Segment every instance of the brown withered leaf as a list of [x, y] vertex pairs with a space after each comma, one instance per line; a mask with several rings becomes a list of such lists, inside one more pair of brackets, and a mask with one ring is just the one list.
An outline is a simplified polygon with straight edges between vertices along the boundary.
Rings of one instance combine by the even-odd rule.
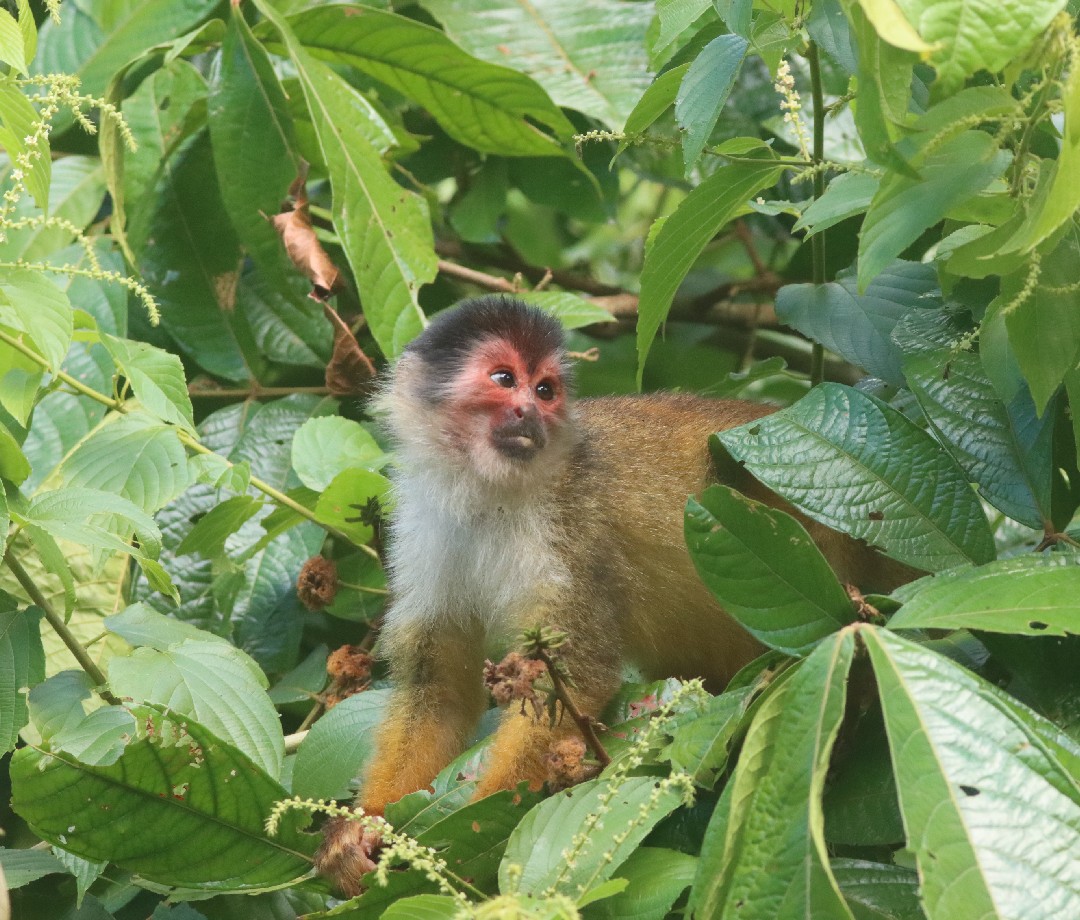
[[365, 390], [376, 373], [375, 367], [360, 347], [348, 326], [331, 306], [323, 303], [324, 313], [332, 325], [334, 332], [333, 352], [325, 371], [325, 383], [331, 394], [337, 396], [354, 396]]
[[305, 185], [306, 163], [291, 186], [289, 192], [292, 199], [292, 209], [283, 211], [269, 219], [280, 236], [291, 261], [313, 283], [312, 298], [322, 302], [341, 286], [341, 274], [328, 255], [317, 237], [311, 221]]

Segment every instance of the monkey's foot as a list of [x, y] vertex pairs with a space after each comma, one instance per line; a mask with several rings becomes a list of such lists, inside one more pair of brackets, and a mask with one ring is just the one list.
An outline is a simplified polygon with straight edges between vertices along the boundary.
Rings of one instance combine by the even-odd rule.
[[362, 892], [361, 880], [364, 875], [377, 867], [374, 858], [383, 842], [379, 831], [361, 827], [357, 822], [336, 816], [327, 822], [322, 843], [315, 855], [315, 870], [331, 881], [344, 897], [353, 898]]

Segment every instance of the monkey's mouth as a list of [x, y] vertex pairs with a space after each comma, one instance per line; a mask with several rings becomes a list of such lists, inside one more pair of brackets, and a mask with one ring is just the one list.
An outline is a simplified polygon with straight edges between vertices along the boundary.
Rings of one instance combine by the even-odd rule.
[[495, 428], [492, 433], [492, 443], [496, 450], [504, 456], [513, 460], [526, 461], [531, 460], [546, 445], [546, 437], [542, 427], [536, 420], [526, 418]]

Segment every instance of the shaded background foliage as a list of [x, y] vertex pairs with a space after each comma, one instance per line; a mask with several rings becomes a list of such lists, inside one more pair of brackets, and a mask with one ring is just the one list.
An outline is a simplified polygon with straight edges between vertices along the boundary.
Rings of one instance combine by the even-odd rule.
[[[406, 865], [333, 916], [529, 916], [927, 918], [1080, 916], [1080, 736], [1077, 418], [1080, 354], [1080, 39], [1065, 0], [1005, 0], [988, 9], [960, 0], [471, 2], [349, 5], [260, 1], [95, 0], [48, 10], [21, 0], [0, 10], [0, 232], [0, 734], [6, 746], [3, 869], [16, 917], [180, 920], [295, 917], [334, 905], [309, 865], [317, 841], [302, 812], [287, 813], [274, 836], [264, 826], [274, 803], [289, 796], [348, 799], [387, 697], [379, 666], [327, 656], [344, 643], [370, 650], [384, 598], [376, 509], [387, 493], [385, 444], [364, 403], [372, 379], [440, 309], [477, 290], [516, 291], [564, 321], [585, 396], [666, 388], [777, 401], [783, 411], [712, 440], [718, 465], [739, 463], [810, 516], [866, 540], [928, 575], [887, 597], [850, 595], [796, 522], [717, 486], [687, 501], [686, 541], [703, 580], [769, 651], [716, 696], [671, 681], [643, 687], [631, 674], [606, 717], [613, 764], [597, 780], [551, 797], [508, 793], [471, 803], [485, 733], [425, 791], [402, 799], [386, 817], [446, 862], [442, 889], [420, 865]], [[321, 552], [337, 575], [300, 569]]]

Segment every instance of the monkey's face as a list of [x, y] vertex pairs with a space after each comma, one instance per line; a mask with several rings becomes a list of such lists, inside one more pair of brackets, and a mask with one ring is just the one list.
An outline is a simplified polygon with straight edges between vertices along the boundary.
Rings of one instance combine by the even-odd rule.
[[467, 358], [450, 391], [447, 402], [447, 414], [457, 447], [467, 453], [473, 467], [486, 478], [498, 479], [543, 462], [559, 447], [567, 420], [568, 400], [559, 357], [553, 354], [529, 360], [505, 340], [497, 339], [480, 343]]

